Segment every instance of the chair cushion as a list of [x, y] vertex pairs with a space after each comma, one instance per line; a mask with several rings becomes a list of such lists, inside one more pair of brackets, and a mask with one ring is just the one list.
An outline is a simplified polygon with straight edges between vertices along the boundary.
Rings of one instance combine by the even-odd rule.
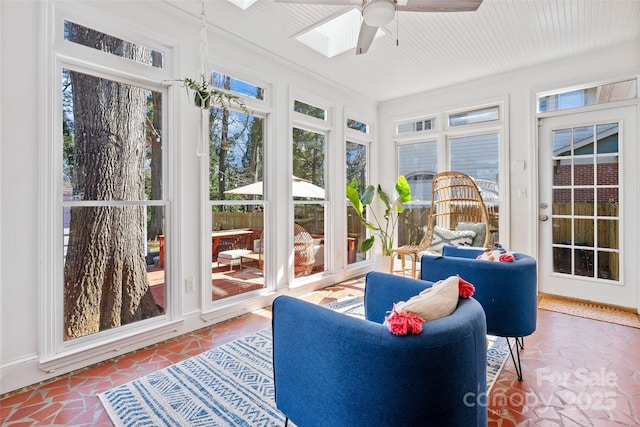
[[459, 278], [456, 276], [451, 276], [444, 280], [439, 281], [433, 284], [433, 286], [424, 290], [417, 295], [411, 298], [407, 302], [402, 301], [394, 305], [397, 311], [403, 311], [412, 313], [418, 315], [426, 322], [448, 316], [454, 312], [457, 306], [459, 295]]
[[428, 250], [432, 252], [441, 253], [442, 249], [445, 245], [452, 245], [456, 246], [463, 245], [470, 245], [472, 242], [476, 234], [474, 231], [457, 231], [451, 230], [438, 226], [434, 226], [433, 235], [431, 245]]
[[242, 255], [246, 255], [252, 253], [252, 251], [245, 249], [235, 249], [223, 251], [218, 254], [217, 261], [229, 264], [233, 263], [233, 261], [239, 262], [239, 260]]
[[476, 247], [483, 247], [484, 245], [486, 233], [486, 224], [481, 222], [479, 223], [466, 223], [462, 222], [457, 224], [456, 231], [472, 231], [476, 233], [472, 241], [471, 246]]

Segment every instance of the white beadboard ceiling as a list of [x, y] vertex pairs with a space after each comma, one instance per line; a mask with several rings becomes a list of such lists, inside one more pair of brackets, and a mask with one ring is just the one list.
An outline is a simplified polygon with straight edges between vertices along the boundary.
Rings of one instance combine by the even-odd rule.
[[[311, 73], [377, 101], [382, 101], [489, 76], [599, 49], [640, 38], [640, 0], [485, 0], [476, 12], [439, 13], [397, 12], [395, 20], [383, 28], [389, 33], [375, 40], [367, 54], [355, 56], [355, 49], [328, 59], [292, 38], [302, 31], [343, 11], [351, 6], [282, 3], [271, 0], [259, 0], [245, 11], [224, 0], [205, 0], [207, 19], [213, 27], [232, 35], [239, 40], [276, 56]], [[183, 0], [162, 0], [168, 5], [199, 19], [202, 2]]]

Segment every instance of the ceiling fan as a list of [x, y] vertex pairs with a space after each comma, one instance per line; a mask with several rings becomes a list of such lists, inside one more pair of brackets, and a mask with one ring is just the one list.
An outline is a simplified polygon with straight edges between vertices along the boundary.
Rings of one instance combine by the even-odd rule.
[[395, 16], [396, 11], [421, 12], [450, 12], [473, 11], [478, 9], [483, 0], [277, 0], [275, 1], [286, 3], [300, 3], [315, 4], [338, 5], [358, 5], [361, 9], [363, 20], [360, 30], [356, 50], [357, 55], [366, 53], [371, 45], [374, 39], [379, 27], [387, 24], [392, 21]]

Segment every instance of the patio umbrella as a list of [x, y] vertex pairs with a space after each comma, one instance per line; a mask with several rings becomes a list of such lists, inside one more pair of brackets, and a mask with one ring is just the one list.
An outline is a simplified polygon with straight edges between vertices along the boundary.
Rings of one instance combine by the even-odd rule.
[[[324, 199], [325, 195], [324, 189], [315, 185], [309, 181], [293, 176], [292, 177], [292, 189], [294, 197], [307, 198]], [[263, 181], [259, 181], [254, 183], [236, 188], [231, 190], [225, 191], [225, 194], [261, 195], [263, 194]]]

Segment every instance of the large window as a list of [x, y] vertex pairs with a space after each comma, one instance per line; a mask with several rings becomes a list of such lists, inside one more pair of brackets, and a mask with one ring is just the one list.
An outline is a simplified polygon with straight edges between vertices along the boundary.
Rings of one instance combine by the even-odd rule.
[[428, 218], [431, 200], [432, 180], [438, 169], [437, 141], [430, 141], [406, 143], [398, 146], [398, 173], [405, 176], [411, 188], [412, 201], [408, 205], [409, 209], [401, 216], [402, 220], [398, 225], [399, 235], [398, 245], [408, 244], [412, 242], [419, 242], [424, 233], [423, 228]]
[[[364, 122], [352, 119], [348, 119], [346, 123], [346, 128], [347, 140], [345, 146], [346, 172], [346, 183], [353, 186], [358, 189], [359, 193], [369, 184], [369, 157], [370, 131], [370, 126]], [[358, 216], [349, 202], [347, 202], [347, 264], [352, 264], [366, 259], [366, 252], [361, 252], [360, 249], [361, 242], [367, 237], [367, 228], [363, 225]]]
[[294, 224], [293, 239], [294, 259], [293, 268], [295, 277], [306, 276], [311, 274], [325, 271], [325, 195], [324, 191], [325, 181], [326, 134], [294, 126], [293, 131], [293, 165], [292, 192], [294, 207]]
[[[209, 197], [211, 220], [211, 292], [210, 299], [214, 301], [235, 296], [265, 288], [265, 260], [271, 255], [265, 252], [264, 213], [265, 209], [263, 156], [265, 120], [264, 116], [241, 109], [235, 110], [215, 106], [210, 109], [209, 178]], [[263, 99], [264, 89], [229, 76], [213, 73], [214, 85], [252, 98]]]
[[484, 189], [483, 198], [486, 200], [498, 201], [499, 175], [499, 145], [500, 141], [498, 132], [489, 134], [468, 136], [449, 139], [450, 165], [450, 169], [464, 173], [474, 178], [482, 193]]
[[[168, 203], [163, 190], [163, 93], [123, 81], [117, 77], [104, 77], [80, 68], [68, 66], [61, 69], [62, 142], [58, 156], [62, 163], [60, 209], [62, 239], [61, 258], [63, 276], [61, 321], [64, 341], [68, 341], [164, 315], [169, 302], [162, 249]], [[65, 40], [84, 45], [99, 39], [104, 52], [114, 52], [143, 64], [153, 64], [154, 51], [139, 44], [131, 43], [70, 22], [65, 23]]]
[[328, 204], [325, 192], [326, 181], [329, 120], [329, 110], [320, 103], [314, 101], [313, 103], [296, 98], [293, 102], [293, 118], [291, 152], [292, 166], [291, 189], [293, 208], [293, 233], [292, 250], [293, 262], [289, 264], [293, 271], [293, 279], [300, 278], [327, 271], [329, 261], [326, 255], [330, 240], [326, 228], [326, 218], [328, 214]]
[[436, 173], [448, 170], [462, 172], [472, 177], [479, 188], [489, 212], [492, 241], [499, 238], [499, 214], [501, 199], [500, 195], [501, 139], [503, 128], [503, 108], [501, 104], [484, 107], [467, 109], [448, 114], [442, 114], [435, 118], [415, 119], [397, 122], [395, 126], [398, 158], [398, 174], [405, 175], [411, 187], [413, 200], [408, 204], [410, 208], [399, 225], [398, 244], [417, 244], [423, 235], [429, 212], [431, 197], [431, 182]]
[[499, 238], [499, 215], [500, 193], [500, 179], [499, 175], [500, 165], [500, 136], [498, 132], [494, 133], [453, 138], [449, 140], [450, 164], [450, 170], [462, 172], [472, 177], [479, 189], [489, 214], [491, 238], [493, 242]]

